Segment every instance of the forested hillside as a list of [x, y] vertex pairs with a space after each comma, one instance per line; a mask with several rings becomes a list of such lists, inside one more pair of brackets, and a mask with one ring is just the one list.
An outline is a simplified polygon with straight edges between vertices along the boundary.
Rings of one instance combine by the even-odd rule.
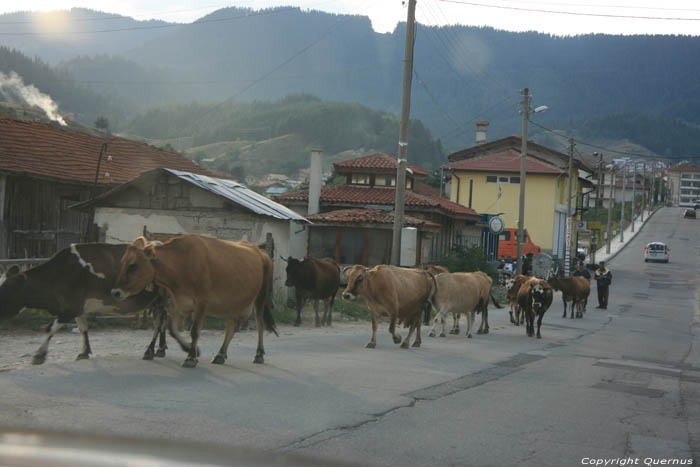
[[[248, 173], [257, 172], [268, 165], [264, 158], [280, 158], [275, 161], [280, 170], [294, 170], [307, 166], [310, 148], [319, 148], [329, 155], [351, 150], [381, 151], [393, 154], [397, 153], [398, 120], [395, 115], [360, 105], [325, 101], [309, 95], [291, 95], [280, 100], [245, 103], [227, 102], [220, 104], [196, 104], [174, 105], [148, 111], [130, 120], [125, 128], [128, 133], [141, 135], [148, 138], [165, 140], [184, 136], [191, 138], [190, 146], [200, 146], [223, 142], [239, 142], [227, 148], [215, 168], [230, 171], [237, 165], [236, 161], [243, 152], [255, 152], [256, 145], [278, 141], [270, 146], [277, 148], [269, 154], [258, 154], [257, 168], [246, 164]], [[412, 120], [409, 129], [409, 142], [413, 163], [429, 168], [437, 167], [444, 159], [445, 153], [440, 142], [432, 138], [430, 131], [419, 121]], [[279, 138], [294, 134], [292, 139], [285, 138], [281, 146]]]

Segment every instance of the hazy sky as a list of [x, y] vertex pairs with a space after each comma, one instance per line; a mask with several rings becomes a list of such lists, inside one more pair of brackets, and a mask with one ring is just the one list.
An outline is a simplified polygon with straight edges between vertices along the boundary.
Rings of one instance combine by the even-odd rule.
[[[418, 0], [417, 20], [424, 24], [451, 24], [486, 25], [508, 30], [534, 30], [561, 35], [593, 33], [628, 34], [640, 33], [659, 34], [700, 34], [700, 1], [696, 0], [595, 0]], [[243, 6], [258, 9], [272, 6], [293, 5], [306, 9], [313, 9], [338, 13], [362, 14], [370, 17], [375, 30], [379, 32], [392, 31], [398, 21], [406, 21], [406, 9], [400, 0], [247, 0], [230, 2], [211, 0], [151, 0], [145, 1], [125, 0], [103, 1], [39, 0], [25, 0], [20, 2], [0, 1], [0, 12], [17, 11], [19, 4], [23, 10], [44, 11], [82, 7], [130, 16], [140, 19], [154, 18], [180, 22], [189, 22], [217, 9], [228, 6]], [[631, 16], [639, 18], [624, 18], [611, 16]], [[598, 16], [583, 16], [583, 12]], [[554, 12], [568, 12], [577, 14], [563, 14]], [[526, 10], [550, 10], [548, 12]]]

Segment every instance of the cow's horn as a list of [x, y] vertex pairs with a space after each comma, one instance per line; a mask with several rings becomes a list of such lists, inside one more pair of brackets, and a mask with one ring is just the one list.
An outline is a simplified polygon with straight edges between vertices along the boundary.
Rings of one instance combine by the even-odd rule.
[[280, 255], [281, 260], [285, 261], [283, 262], [288, 262], [288, 259], [287, 259]]

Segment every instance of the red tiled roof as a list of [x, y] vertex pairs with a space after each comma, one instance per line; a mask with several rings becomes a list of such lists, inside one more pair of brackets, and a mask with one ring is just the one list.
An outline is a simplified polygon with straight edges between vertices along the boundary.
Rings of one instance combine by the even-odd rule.
[[[446, 164], [444, 167], [455, 170], [463, 170], [487, 172], [505, 172], [520, 173], [520, 153], [512, 149], [503, 152], [488, 154], [482, 157], [465, 159]], [[530, 174], [550, 174], [557, 175], [565, 173], [565, 171], [557, 167], [530, 156], [526, 157], [526, 172]]]
[[[395, 201], [395, 188], [385, 188], [344, 185], [330, 185], [322, 188], [320, 202], [327, 205], [338, 204], [371, 205], [393, 205]], [[439, 208], [451, 214], [480, 217], [474, 210], [442, 198], [421, 194], [407, 190], [405, 200], [406, 206], [410, 208]], [[292, 201], [308, 202], [308, 189], [277, 195], [274, 199], [282, 204]]]
[[[393, 224], [394, 220], [395, 212], [378, 209], [343, 209], [305, 216], [310, 221], [316, 223], [345, 224]], [[427, 227], [433, 229], [439, 229], [440, 225], [430, 221], [410, 216], [404, 216], [405, 225], [419, 227]]]
[[[348, 171], [342, 169], [366, 169], [397, 170], [397, 159], [385, 153], [378, 152], [378, 153], [371, 154], [334, 163], [335, 170], [340, 173]], [[413, 171], [415, 175], [423, 176], [427, 176], [427, 171], [408, 162], [407, 166]]]
[[700, 167], [689, 164], [685, 163], [687, 164], [680, 164], [668, 167], [666, 170], [668, 171], [675, 172], [700, 172]]
[[212, 174], [177, 152], [163, 150], [135, 141], [112, 136], [95, 136], [74, 130], [61, 128], [53, 124], [0, 118], [0, 171], [49, 177], [73, 181], [94, 183], [98, 159], [102, 143], [107, 142], [107, 149], [102, 159], [98, 183], [109, 184], [119, 184], [137, 177], [142, 171], [161, 167], [207, 175]]

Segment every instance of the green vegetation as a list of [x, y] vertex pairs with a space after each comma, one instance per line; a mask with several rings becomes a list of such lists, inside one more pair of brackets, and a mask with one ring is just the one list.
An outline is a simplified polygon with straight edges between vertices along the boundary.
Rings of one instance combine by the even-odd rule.
[[[150, 110], [131, 119], [124, 128], [128, 133], [163, 140], [184, 135], [192, 137], [195, 147], [187, 152], [193, 154], [204, 153], [205, 157], [200, 156], [205, 166], [231, 173], [262, 174], [272, 172], [289, 173], [308, 166], [309, 151], [313, 148], [322, 148], [327, 155], [334, 155], [348, 150], [381, 151], [391, 154], [396, 153], [399, 124], [397, 117], [390, 113], [374, 110], [362, 105], [324, 101], [308, 94], [297, 94], [274, 101], [257, 101], [249, 103], [227, 101], [220, 104], [191, 104], [173, 105]], [[423, 167], [435, 167], [444, 160], [445, 152], [440, 141], [433, 139], [431, 133], [420, 121], [412, 120], [409, 131], [409, 144], [415, 153], [412, 162]], [[214, 158], [214, 162], [205, 162], [209, 158]]]
[[482, 271], [487, 273], [496, 281], [497, 275], [495, 270], [487, 264], [487, 257], [482, 248], [477, 245], [472, 247], [464, 247], [456, 248], [436, 264], [447, 267], [452, 272], [471, 272]]
[[[342, 300], [338, 297], [334, 302], [332, 321], [342, 320], [353, 321], [368, 321], [370, 318], [366, 303], [362, 300], [358, 301], [348, 301]], [[275, 306], [274, 317], [277, 323], [291, 325], [295, 322], [297, 314], [296, 306]], [[313, 323], [314, 318], [313, 301], [308, 301], [302, 309], [302, 320], [307, 323], [309, 322]], [[323, 308], [321, 304], [318, 312], [321, 315]]]

